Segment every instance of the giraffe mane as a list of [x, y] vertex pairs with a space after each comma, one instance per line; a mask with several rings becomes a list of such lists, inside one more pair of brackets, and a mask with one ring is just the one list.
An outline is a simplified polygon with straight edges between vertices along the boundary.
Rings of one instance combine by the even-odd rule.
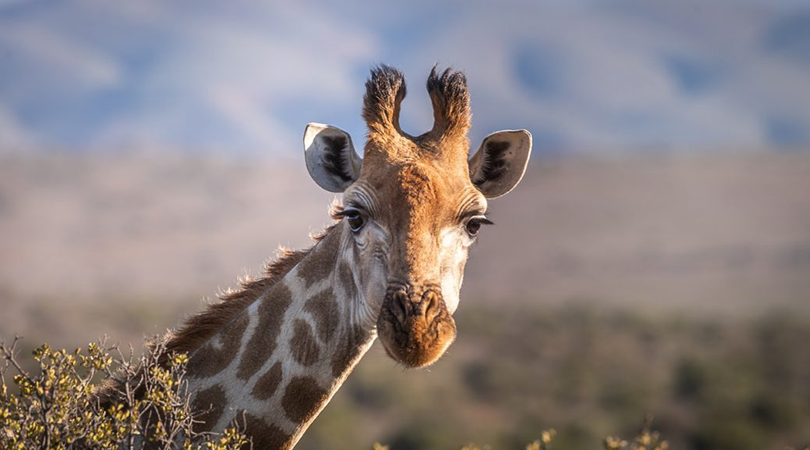
[[[266, 265], [264, 276], [257, 279], [249, 279], [240, 283], [239, 289], [232, 291], [228, 291], [218, 296], [219, 301], [210, 304], [201, 312], [189, 318], [178, 329], [169, 331], [162, 339], [167, 353], [190, 353], [201, 346], [286, 275], [308, 254], [311, 249], [289, 250], [283, 248], [279, 250], [277, 258]], [[323, 237], [316, 236], [316, 243]]]
[[184, 352], [190, 353], [198, 348], [235, 318], [251, 304], [259, 298], [293, 269], [299, 263], [306, 257], [315, 245], [328, 235], [338, 223], [329, 226], [322, 232], [312, 237], [314, 244], [310, 248], [296, 250], [280, 249], [275, 260], [266, 265], [264, 276], [258, 279], [242, 282], [238, 290], [225, 293], [219, 296], [219, 302], [209, 304], [205, 310], [191, 317], [177, 330], [169, 331], [162, 341], [168, 354]]
[[[256, 279], [246, 280], [240, 283], [239, 289], [218, 295], [219, 301], [208, 305], [204, 310], [188, 318], [179, 328], [167, 331], [163, 336], [147, 341], [147, 351], [154, 351], [158, 348], [162, 349], [158, 361], [163, 366], [173, 353], [190, 353], [199, 348], [283, 278], [310, 253], [313, 248], [322, 240], [340, 223], [342, 207], [336, 200], [330, 207], [329, 214], [336, 222], [326, 227], [322, 232], [312, 235], [313, 244], [309, 248], [294, 250], [280, 248], [275, 259], [265, 265], [264, 277]], [[102, 405], [106, 407], [118, 397], [122, 391], [123, 384], [121, 380], [114, 378], [105, 381], [95, 394]], [[142, 392], [136, 392], [136, 396], [142, 395]]]

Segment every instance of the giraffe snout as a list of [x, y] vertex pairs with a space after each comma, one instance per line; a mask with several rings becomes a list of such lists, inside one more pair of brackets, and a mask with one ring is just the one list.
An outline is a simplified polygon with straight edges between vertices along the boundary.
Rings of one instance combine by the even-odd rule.
[[455, 324], [446, 307], [438, 287], [416, 288], [409, 285], [400, 285], [389, 288], [377, 325], [382, 342], [389, 355], [396, 360], [410, 367], [421, 367], [430, 364], [439, 358], [455, 337], [456, 331]]

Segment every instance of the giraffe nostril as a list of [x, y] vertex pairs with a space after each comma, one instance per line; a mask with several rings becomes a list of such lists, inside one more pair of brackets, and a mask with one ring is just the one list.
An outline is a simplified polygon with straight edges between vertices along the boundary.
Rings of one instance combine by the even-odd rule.
[[407, 305], [410, 301], [408, 293], [404, 290], [399, 290], [394, 293], [391, 310], [394, 314], [399, 322], [404, 324], [406, 319], [407, 313]]
[[441, 307], [440, 302], [441, 300], [439, 294], [432, 290], [424, 292], [422, 302], [424, 305], [424, 309], [423, 313], [425, 316], [428, 323], [433, 322], [440, 312]]
[[397, 321], [404, 326], [409, 319], [418, 319], [429, 324], [435, 321], [437, 317], [441, 315], [444, 308], [443, 300], [440, 292], [433, 288], [429, 288], [420, 294], [412, 295], [411, 289], [400, 287], [389, 291], [388, 304], [387, 308]]

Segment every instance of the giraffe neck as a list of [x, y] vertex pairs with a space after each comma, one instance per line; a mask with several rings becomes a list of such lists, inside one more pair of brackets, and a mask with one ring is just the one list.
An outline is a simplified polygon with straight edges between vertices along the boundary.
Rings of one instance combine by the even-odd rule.
[[361, 294], [352, 271], [351, 253], [345, 248], [347, 228], [338, 224], [283, 278], [271, 286], [209, 340], [191, 354], [188, 366], [189, 390], [196, 393], [192, 405], [203, 422], [198, 428], [203, 431], [219, 431], [235, 422], [253, 439], [253, 448], [292, 448], [317, 415], [325, 406], [376, 338], [374, 323], [362, 309]]

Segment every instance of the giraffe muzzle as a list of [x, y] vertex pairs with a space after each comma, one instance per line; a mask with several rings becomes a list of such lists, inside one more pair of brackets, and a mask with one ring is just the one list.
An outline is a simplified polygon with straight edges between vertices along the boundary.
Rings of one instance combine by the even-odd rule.
[[455, 323], [447, 309], [439, 289], [432, 287], [417, 292], [410, 286], [397, 286], [389, 288], [377, 323], [379, 335], [388, 354], [395, 360], [409, 367], [424, 367], [438, 360], [457, 335]]

